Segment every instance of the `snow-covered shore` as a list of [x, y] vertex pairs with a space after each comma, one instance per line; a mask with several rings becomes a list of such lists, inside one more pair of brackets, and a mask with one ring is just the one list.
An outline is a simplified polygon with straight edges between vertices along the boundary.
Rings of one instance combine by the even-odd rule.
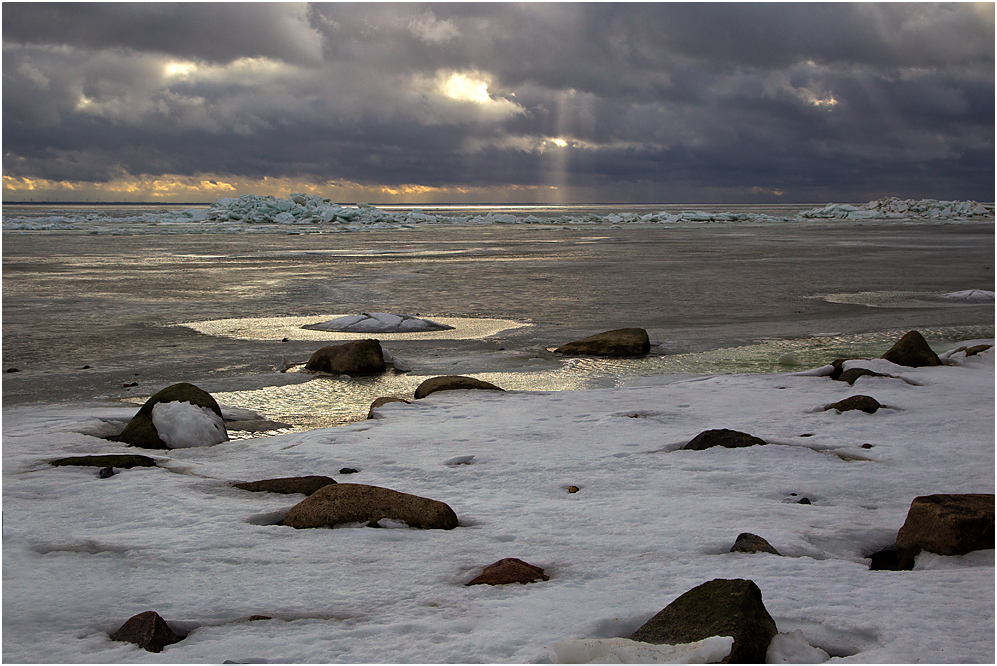
[[[82, 405], [3, 410], [3, 659], [10, 662], [523, 662], [548, 660], [554, 644], [573, 639], [625, 637], [681, 593], [714, 577], [755, 580], [781, 633], [802, 630], [809, 643], [853, 662], [994, 662], [994, 551], [947, 558], [921, 554], [914, 572], [870, 571], [866, 556], [891, 544], [914, 496], [938, 493], [994, 493], [994, 354], [991, 350], [944, 367], [910, 369], [875, 360], [868, 366], [899, 378], [861, 376], [853, 386], [821, 376], [770, 374], [646, 378], [641, 385], [605, 390], [546, 392], [443, 391], [411, 404], [393, 403], [379, 409], [379, 418], [340, 427], [152, 454], [160, 467], [134, 468], [100, 480], [93, 468], [51, 467], [48, 460], [71, 455], [137, 451], [94, 437], [105, 419], [128, 419], [135, 409]], [[390, 488], [447, 502], [462, 524], [452, 531], [354, 528], [297, 530], [275, 524], [301, 498], [232, 489], [232, 482], [315, 474]], [[107, 637], [131, 615], [154, 609], [187, 638], [156, 655]], [[482, 568], [503, 557], [517, 557], [545, 569], [551, 580], [528, 585], [464, 587]], [[744, 449], [676, 450], [696, 434], [710, 428], [732, 428], [765, 438], [771, 445]], [[823, 406], [854, 394], [871, 395], [886, 407], [875, 413], [823, 411]], [[766, 538], [782, 555], [728, 553], [741, 531]], [[447, 465], [454, 457], [471, 455], [471, 464]], [[342, 467], [357, 468], [358, 475], [337, 475]]]

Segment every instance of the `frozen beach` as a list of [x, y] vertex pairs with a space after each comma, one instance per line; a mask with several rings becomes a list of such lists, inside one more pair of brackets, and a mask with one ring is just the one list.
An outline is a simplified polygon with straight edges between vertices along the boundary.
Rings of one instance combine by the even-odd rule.
[[[994, 340], [993, 217], [934, 218], [887, 207], [827, 207], [819, 219], [786, 214], [762, 220], [609, 220], [562, 223], [430, 223], [356, 233], [326, 233], [321, 224], [72, 220], [74, 228], [5, 226], [3, 241], [3, 660], [14, 663], [547, 662], [561, 658], [627, 657], [617, 643], [572, 643], [626, 637], [682, 593], [716, 577], [754, 580], [780, 633], [849, 662], [994, 662], [994, 550], [952, 558], [921, 554], [913, 571], [870, 571], [868, 555], [891, 546], [914, 497], [938, 493], [994, 493], [994, 352], [951, 354], [949, 365], [914, 369], [875, 359], [854, 363], [893, 377], [861, 376], [853, 385], [809, 372], [839, 358], [879, 358], [906, 330], [920, 329], [937, 352]], [[455, 530], [344, 527], [300, 530], [277, 524], [305, 496], [246, 492], [232, 483], [308, 474], [379, 486], [446, 502], [460, 519]], [[230, 430], [231, 441], [203, 447], [147, 452], [100, 438], [129, 419], [151, 394], [174, 382], [194, 382], [230, 410], [249, 409], [288, 426], [258, 433]], [[411, 371], [368, 378], [314, 377], [297, 368], [320, 346], [373, 335], [301, 327], [364, 313], [409, 313], [453, 328], [375, 335]], [[569, 340], [620, 326], [643, 326], [651, 337], [652, 353], [639, 359], [568, 358], [550, 351]], [[129, 616], [157, 611], [185, 639], [156, 654], [108, 638]], [[428, 376], [470, 374], [507, 391], [452, 391], [379, 408], [375, 419], [364, 418], [375, 396], [408, 396]], [[525, 585], [465, 587], [487, 565], [509, 556], [543, 568], [550, 580]], [[138, 452], [155, 458], [157, 467], [122, 469], [102, 479], [95, 468], [50, 466], [56, 457]], [[677, 450], [699, 433], [717, 427], [745, 431], [770, 444], [742, 449]], [[781, 555], [728, 552], [742, 531], [762, 535]], [[876, 413], [824, 411], [826, 405], [862, 393], [884, 405]], [[196, 224], [216, 226], [209, 233], [187, 233]]]

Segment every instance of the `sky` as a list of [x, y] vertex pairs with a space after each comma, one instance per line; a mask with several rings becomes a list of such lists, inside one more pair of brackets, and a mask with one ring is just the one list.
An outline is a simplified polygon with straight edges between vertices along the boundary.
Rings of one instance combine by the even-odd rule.
[[241, 194], [314, 193], [341, 203], [779, 203], [862, 202], [884, 197], [995, 200], [995, 4], [608, 3], [442, 4], [334, 3], [3, 3], [3, 11], [3, 200], [204, 202]]

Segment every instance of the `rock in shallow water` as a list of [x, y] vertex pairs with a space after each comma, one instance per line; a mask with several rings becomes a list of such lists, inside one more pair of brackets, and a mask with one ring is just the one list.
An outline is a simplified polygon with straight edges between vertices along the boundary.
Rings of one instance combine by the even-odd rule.
[[555, 353], [571, 355], [587, 355], [609, 357], [626, 357], [646, 355], [650, 350], [650, 342], [646, 330], [639, 328], [626, 328], [604, 332], [565, 344], [555, 349]]
[[321, 348], [312, 354], [305, 366], [306, 371], [355, 376], [363, 376], [383, 373], [386, 369], [383, 352], [378, 340], [371, 339], [353, 341], [339, 345], [332, 345]]
[[434, 392], [448, 390], [477, 389], [503, 391], [503, 389], [488, 382], [470, 377], [462, 376], [439, 376], [424, 381], [417, 388], [414, 395], [415, 399], [422, 399]]
[[895, 364], [910, 367], [938, 366], [942, 365], [941, 360], [930, 347], [922, 335], [917, 331], [909, 331], [881, 357]]

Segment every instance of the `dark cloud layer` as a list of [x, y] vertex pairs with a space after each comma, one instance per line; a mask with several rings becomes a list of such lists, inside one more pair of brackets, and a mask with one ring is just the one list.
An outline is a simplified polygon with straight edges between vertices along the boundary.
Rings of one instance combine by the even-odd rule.
[[678, 201], [712, 200], [858, 201], [885, 196], [994, 199], [994, 6], [990, 4], [518, 4], [461, 4], [129, 3], [3, 4], [3, 169], [5, 182], [28, 179], [101, 184], [121, 179], [209, 174], [240, 179], [282, 178], [317, 183], [344, 181], [370, 188], [412, 185], [438, 189], [441, 200], [454, 188], [560, 187], [586, 200]]

